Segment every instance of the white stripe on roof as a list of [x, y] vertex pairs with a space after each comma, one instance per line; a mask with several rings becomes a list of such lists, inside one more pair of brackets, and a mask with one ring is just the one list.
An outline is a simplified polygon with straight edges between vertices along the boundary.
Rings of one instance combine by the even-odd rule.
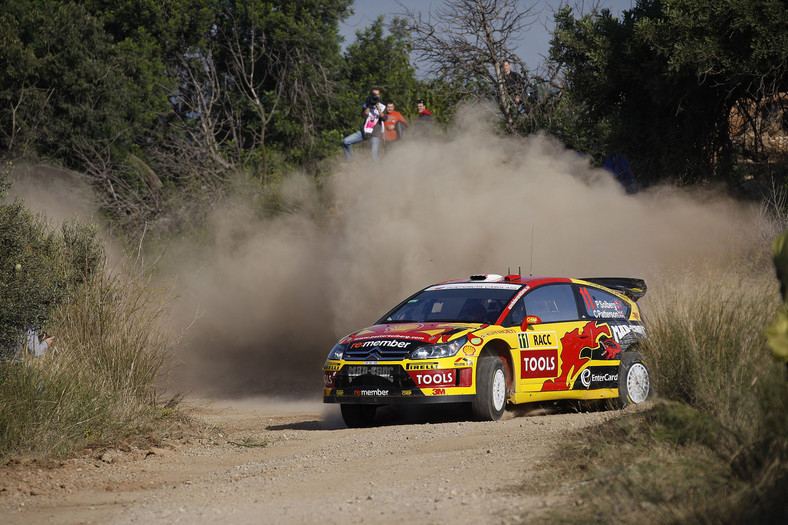
[[455, 283], [435, 285], [424, 290], [427, 291], [453, 289], [503, 289], [516, 290], [522, 287], [522, 284], [500, 283], [481, 283], [483, 282], [476, 283], [471, 282], [467, 283]]

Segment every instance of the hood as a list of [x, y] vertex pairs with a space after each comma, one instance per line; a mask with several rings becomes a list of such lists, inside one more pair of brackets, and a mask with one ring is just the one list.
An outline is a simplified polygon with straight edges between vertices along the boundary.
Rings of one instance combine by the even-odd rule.
[[361, 342], [375, 340], [395, 340], [414, 341], [432, 344], [448, 341], [457, 336], [463, 335], [486, 325], [463, 323], [410, 323], [396, 324], [392, 323], [375, 325], [358, 331], [342, 339], [339, 343]]

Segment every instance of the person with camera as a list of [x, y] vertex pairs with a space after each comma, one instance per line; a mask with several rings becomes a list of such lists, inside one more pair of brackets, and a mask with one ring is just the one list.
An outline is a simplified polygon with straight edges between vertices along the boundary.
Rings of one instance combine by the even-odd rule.
[[12, 360], [16, 359], [23, 360], [28, 357], [42, 357], [52, 345], [55, 337], [32, 327], [23, 332], [19, 332], [18, 340], [12, 342], [8, 341], [0, 343], [0, 359], [5, 360]]
[[25, 337], [27, 345], [27, 350], [30, 356], [35, 357], [40, 357], [44, 355], [54, 340], [54, 336], [51, 336], [45, 332], [40, 332], [34, 329], [28, 329], [25, 333]]
[[362, 107], [361, 115], [364, 119], [364, 123], [359, 131], [345, 137], [342, 142], [346, 160], [352, 161], [353, 157], [352, 145], [366, 140], [370, 140], [371, 151], [373, 159], [377, 161], [378, 159], [380, 143], [383, 132], [383, 116], [385, 111], [385, 107], [381, 102], [380, 90], [377, 88], [373, 88]]

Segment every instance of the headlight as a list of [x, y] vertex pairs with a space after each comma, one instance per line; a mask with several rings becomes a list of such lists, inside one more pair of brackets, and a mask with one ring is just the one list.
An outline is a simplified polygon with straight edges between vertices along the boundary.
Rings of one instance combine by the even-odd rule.
[[458, 352], [460, 348], [466, 344], [467, 340], [467, 336], [463, 336], [463, 337], [447, 343], [423, 346], [418, 348], [411, 352], [410, 359], [434, 359], [454, 356]]
[[328, 358], [330, 360], [341, 360], [343, 357], [346, 345], [340, 344], [336, 344], [329, 353]]

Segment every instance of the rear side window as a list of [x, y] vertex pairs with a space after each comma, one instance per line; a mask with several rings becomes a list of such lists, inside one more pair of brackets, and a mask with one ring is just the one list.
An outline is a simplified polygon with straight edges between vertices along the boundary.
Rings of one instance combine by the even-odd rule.
[[544, 322], [549, 322], [572, 321], [578, 320], [578, 311], [574, 295], [570, 284], [556, 284], [552, 285], [541, 286], [527, 292], [523, 299], [525, 307], [525, 314], [529, 316], [537, 316]]
[[628, 319], [631, 308], [626, 302], [611, 294], [596, 288], [588, 286], [579, 286], [579, 292], [582, 300], [582, 304], [587, 316], [600, 319]]

